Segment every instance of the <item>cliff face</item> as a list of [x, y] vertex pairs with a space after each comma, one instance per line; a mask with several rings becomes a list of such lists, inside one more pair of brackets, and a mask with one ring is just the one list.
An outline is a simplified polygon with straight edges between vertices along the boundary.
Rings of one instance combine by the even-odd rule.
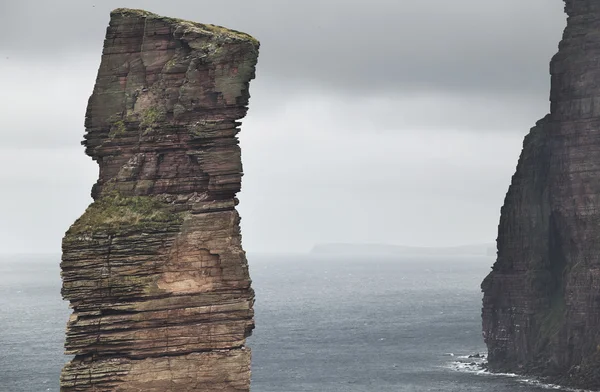
[[489, 365], [492, 370], [526, 373], [549, 376], [555, 381], [586, 387], [600, 387], [600, 3], [595, 0], [566, 0], [568, 21], [558, 52], [551, 61], [551, 112], [534, 127], [524, 141], [523, 150], [502, 209], [497, 242], [498, 256], [492, 271], [483, 283], [483, 335], [489, 350]]
[[86, 153], [99, 163], [99, 179], [91, 191], [94, 201], [64, 236], [62, 261], [63, 295], [74, 310], [67, 326], [66, 352], [76, 357], [62, 369], [61, 391], [249, 391], [250, 378], [250, 352], [244, 341], [253, 328], [253, 293], [241, 240], [238, 214], [235, 209], [242, 173], [240, 151], [236, 135], [247, 110], [249, 82], [254, 76], [259, 44], [253, 37], [232, 30], [168, 18], [137, 10], [119, 9], [112, 12], [95, 87], [87, 108], [85, 141]]

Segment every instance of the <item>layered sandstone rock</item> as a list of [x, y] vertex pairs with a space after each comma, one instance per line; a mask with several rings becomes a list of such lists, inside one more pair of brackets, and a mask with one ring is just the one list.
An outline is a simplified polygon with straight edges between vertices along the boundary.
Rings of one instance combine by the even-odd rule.
[[249, 82], [254, 76], [259, 43], [248, 35], [228, 29], [164, 17], [138, 10], [118, 9], [112, 12], [96, 84], [88, 105], [85, 141], [86, 153], [99, 163], [99, 179], [92, 189], [94, 202], [66, 233], [63, 242], [62, 273], [64, 298], [70, 301], [73, 313], [67, 325], [66, 352], [75, 358], [62, 370], [60, 391], [178, 391], [248, 391], [250, 382], [250, 352], [244, 344], [253, 327], [253, 297], [245, 254], [242, 248], [236, 194], [240, 189], [242, 166], [237, 137], [239, 121], [247, 112]]
[[558, 52], [551, 61], [551, 113], [538, 123], [525, 139], [522, 153], [501, 213], [498, 238], [498, 257], [491, 273], [483, 282], [483, 332], [489, 351], [489, 365], [493, 370], [527, 373], [551, 377], [554, 381], [587, 387], [600, 388], [600, 2], [593, 0], [566, 0], [567, 24]]

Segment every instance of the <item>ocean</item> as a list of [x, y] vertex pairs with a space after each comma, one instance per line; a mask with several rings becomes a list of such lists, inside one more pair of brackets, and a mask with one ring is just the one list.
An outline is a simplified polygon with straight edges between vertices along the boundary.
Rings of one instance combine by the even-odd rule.
[[[542, 391], [551, 388], [520, 377], [505, 375], [492, 375], [479, 370], [467, 356], [486, 351], [481, 335], [481, 294], [479, 285], [493, 263], [492, 257], [342, 257], [307, 255], [256, 255], [248, 254], [256, 297], [256, 328], [248, 343], [253, 352], [252, 377], [252, 392], [383, 392], [420, 391], [469, 392]], [[0, 256], [0, 392], [59, 392], [58, 381], [61, 368], [68, 358], [62, 354], [64, 330], [70, 311], [60, 296], [59, 256], [19, 256]]]

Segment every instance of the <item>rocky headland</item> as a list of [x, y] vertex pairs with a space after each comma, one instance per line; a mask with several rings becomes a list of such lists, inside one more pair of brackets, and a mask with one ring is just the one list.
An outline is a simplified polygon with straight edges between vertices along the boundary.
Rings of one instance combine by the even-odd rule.
[[75, 356], [62, 370], [61, 387], [62, 392], [87, 391], [137, 392], [250, 391], [250, 350], [244, 345], [254, 326], [253, 313], [254, 296], [241, 240], [236, 194], [240, 189], [242, 169], [237, 133], [249, 101], [249, 83], [254, 77], [260, 43], [246, 34], [220, 27], [159, 16], [142, 10], [119, 9], [112, 11], [96, 83], [87, 107], [85, 141], [86, 153], [99, 164], [99, 178], [91, 191], [94, 201], [66, 233], [62, 246], [62, 294], [73, 309], [66, 331], [66, 353]]
[[536, 124], [525, 138], [520, 159], [502, 208], [497, 241], [497, 261], [483, 283], [483, 335], [489, 351], [489, 368], [494, 371], [513, 372], [540, 376], [561, 384], [594, 389], [600, 389], [600, 2], [593, 0], [566, 0], [567, 25], [558, 52], [551, 60], [550, 69], [551, 76], [550, 113]]

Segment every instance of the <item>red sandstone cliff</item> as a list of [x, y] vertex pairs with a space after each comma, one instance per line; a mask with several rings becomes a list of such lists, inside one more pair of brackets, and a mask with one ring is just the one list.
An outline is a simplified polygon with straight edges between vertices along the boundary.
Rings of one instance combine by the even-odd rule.
[[483, 283], [483, 332], [489, 351], [489, 365], [492, 370], [517, 372], [548, 376], [555, 381], [578, 386], [600, 388], [600, 65], [600, 2], [593, 0], [566, 0], [567, 24], [558, 52], [551, 61], [551, 112], [534, 127], [524, 141], [523, 150], [502, 209], [497, 242], [498, 257], [492, 271]]
[[70, 301], [73, 313], [67, 325], [66, 351], [76, 357], [62, 369], [61, 391], [156, 391], [248, 391], [250, 382], [250, 352], [244, 344], [253, 327], [253, 293], [241, 240], [236, 194], [240, 189], [242, 170], [237, 134], [247, 110], [249, 81], [253, 78], [260, 44], [248, 35], [228, 29], [159, 16], [140, 10], [118, 9], [112, 12], [96, 83], [86, 114], [85, 152], [99, 163], [99, 179], [92, 191], [94, 202], [66, 233], [63, 242], [62, 273], [64, 298]]

